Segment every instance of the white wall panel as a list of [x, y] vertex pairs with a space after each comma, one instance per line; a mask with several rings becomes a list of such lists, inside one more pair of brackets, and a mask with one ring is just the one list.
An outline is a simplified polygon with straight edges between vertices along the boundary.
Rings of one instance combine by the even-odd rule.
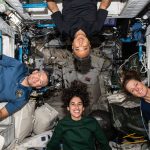
[[3, 54], [7, 55], [8, 56], [14, 57], [14, 39], [8, 36], [4, 35], [2, 36], [3, 44]]

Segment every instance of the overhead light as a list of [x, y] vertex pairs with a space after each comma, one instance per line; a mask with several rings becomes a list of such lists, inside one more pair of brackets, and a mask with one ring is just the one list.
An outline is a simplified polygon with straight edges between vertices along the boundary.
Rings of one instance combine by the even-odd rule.
[[150, 10], [148, 11], [144, 14], [143, 19], [145, 20], [150, 18]]
[[31, 4], [23, 4], [22, 7], [28, 12], [42, 12], [46, 10], [47, 10], [47, 3], [35, 3]]

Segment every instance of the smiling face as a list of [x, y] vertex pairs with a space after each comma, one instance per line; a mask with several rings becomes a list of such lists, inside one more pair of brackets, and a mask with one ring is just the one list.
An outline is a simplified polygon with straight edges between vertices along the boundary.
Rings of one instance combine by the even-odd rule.
[[125, 87], [128, 92], [137, 97], [145, 97], [147, 95], [148, 89], [142, 82], [132, 79], [128, 81]]
[[40, 88], [46, 86], [48, 83], [48, 77], [45, 71], [40, 71], [36, 70], [31, 73], [33, 74], [30, 74], [27, 78], [28, 85], [31, 87], [38, 88]]
[[68, 105], [67, 109], [70, 113], [71, 114], [71, 118], [76, 121], [81, 119], [82, 117], [82, 113], [83, 115], [84, 108], [82, 100], [78, 97], [74, 97], [70, 100], [69, 107]]
[[87, 37], [85, 35], [79, 34], [81, 35], [77, 35], [74, 39], [72, 45], [72, 47], [74, 55], [75, 55], [80, 58], [84, 58], [88, 56], [90, 54], [90, 50], [91, 46], [89, 41]]

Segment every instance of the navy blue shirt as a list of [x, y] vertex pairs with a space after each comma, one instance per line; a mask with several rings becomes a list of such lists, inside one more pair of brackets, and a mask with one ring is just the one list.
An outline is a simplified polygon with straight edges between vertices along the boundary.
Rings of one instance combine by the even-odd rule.
[[28, 72], [28, 70], [26, 66], [22, 63], [13, 58], [3, 55], [1, 60], [0, 61], [0, 102], [8, 102], [5, 106], [9, 114], [10, 115], [20, 109], [28, 102], [30, 93], [32, 89], [28, 87], [21, 85], [21, 81], [27, 76]]
[[150, 119], [150, 103], [149, 103], [142, 99], [141, 102], [141, 108], [143, 116], [146, 122], [148, 122]]
[[88, 37], [90, 37], [93, 35], [98, 33], [101, 29], [107, 16], [108, 12], [107, 10], [101, 9], [97, 9], [97, 1], [95, 0], [64, 0], [63, 3], [62, 15], [60, 11], [59, 11], [52, 14], [52, 17], [56, 26], [62, 35], [67, 35], [73, 38], [74, 34], [79, 30], [81, 29], [85, 32]]

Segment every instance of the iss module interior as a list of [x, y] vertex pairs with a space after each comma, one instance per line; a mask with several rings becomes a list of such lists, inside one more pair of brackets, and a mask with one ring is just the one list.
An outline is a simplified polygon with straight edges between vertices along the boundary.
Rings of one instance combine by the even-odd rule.
[[[84, 115], [94, 117], [102, 128], [108, 140], [112, 150], [150, 150], [150, 121], [146, 121], [141, 110], [141, 98], [126, 93], [122, 88], [121, 81], [124, 70], [133, 70], [138, 72], [143, 82], [147, 87], [150, 86], [150, 0], [113, 0], [108, 8], [108, 15], [100, 32], [96, 34], [90, 39], [91, 49], [89, 58], [81, 60], [74, 57], [72, 50], [72, 38], [64, 38], [58, 30], [54, 20], [51, 16], [52, 14], [48, 7], [46, 0], [0, 0], [0, 81], [6, 82], [9, 80], [16, 79], [17, 73], [13, 75], [12, 79], [9, 78], [9, 73], [6, 81], [1, 74], [6, 67], [1, 69], [4, 55], [11, 57], [27, 67], [29, 73], [35, 70], [39, 70], [46, 69], [49, 75], [49, 82], [47, 86], [39, 89], [33, 88], [28, 98], [28, 102], [23, 107], [4, 119], [1, 119], [1, 112], [11, 100], [0, 100], [0, 150], [45, 150], [48, 141], [50, 141], [59, 120], [63, 119], [68, 113], [62, 100], [62, 91], [70, 86], [74, 80], [78, 80], [86, 84], [90, 99], [89, 106], [85, 108]], [[61, 13], [63, 9], [62, 0], [55, 0]], [[19, 97], [23, 95], [22, 90], [18, 90], [14, 93]], [[96, 150], [100, 150], [101, 146], [96, 142]], [[5, 87], [4, 83], [2, 88], [0, 85], [0, 95]], [[63, 150], [63, 143], [60, 143], [60, 150]], [[11, 91], [9, 86], [7, 96]], [[99, 7], [101, 0], [97, 4]], [[9, 62], [9, 66], [14, 65]], [[22, 69], [19, 67], [18, 72]]]

